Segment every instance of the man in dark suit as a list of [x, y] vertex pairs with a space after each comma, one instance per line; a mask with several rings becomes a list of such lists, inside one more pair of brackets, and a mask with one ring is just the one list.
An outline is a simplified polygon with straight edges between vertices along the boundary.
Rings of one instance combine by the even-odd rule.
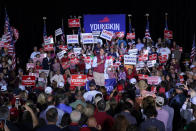
[[51, 54], [49, 53], [47, 53], [47, 57], [44, 58], [42, 62], [42, 65], [43, 69], [48, 70], [50, 69], [52, 63]]

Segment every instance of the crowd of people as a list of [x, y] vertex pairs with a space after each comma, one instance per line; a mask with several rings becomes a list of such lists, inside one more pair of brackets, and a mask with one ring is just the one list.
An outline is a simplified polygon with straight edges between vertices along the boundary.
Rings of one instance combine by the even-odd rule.
[[[99, 38], [98, 43], [88, 44], [67, 44], [62, 41], [54, 43], [55, 50], [47, 51], [42, 47], [41, 48], [35, 47], [30, 56], [29, 60], [25, 69], [20, 68], [19, 60], [16, 60], [17, 65], [16, 70], [11, 70], [12, 63], [6, 48], [1, 48], [0, 55], [0, 121], [0, 130], [11, 131], [30, 131], [34, 130], [41, 131], [94, 131], [98, 130], [103, 131], [172, 131], [182, 130], [191, 131], [195, 129], [196, 125], [195, 119], [196, 115], [196, 63], [188, 61], [183, 63], [181, 59], [182, 48], [174, 41], [158, 38], [157, 42], [149, 38], [137, 39], [137, 41], [117, 37], [109, 41]], [[83, 74], [87, 75], [87, 82], [86, 86], [75, 86], [71, 85], [71, 76], [74, 74]], [[137, 49], [137, 63], [141, 66], [133, 65], [125, 65], [123, 56], [129, 54], [131, 49]], [[35, 86], [26, 86], [22, 84], [22, 75], [32, 75], [36, 76], [36, 81]], [[148, 58], [155, 53], [154, 65], [147, 67]], [[114, 80], [116, 83], [109, 90], [105, 83], [106, 80]], [[152, 76], [158, 77], [157, 83], [150, 83], [146, 77], [152, 77]], [[66, 46], [63, 57], [59, 58], [58, 53], [62, 51], [61, 46]], [[142, 56], [147, 53], [147, 59], [143, 60], [139, 60], [139, 56]], [[81, 48], [81, 52], [76, 54], [73, 48]], [[159, 58], [164, 55], [164, 60]], [[112, 63], [108, 63], [112, 58]]]

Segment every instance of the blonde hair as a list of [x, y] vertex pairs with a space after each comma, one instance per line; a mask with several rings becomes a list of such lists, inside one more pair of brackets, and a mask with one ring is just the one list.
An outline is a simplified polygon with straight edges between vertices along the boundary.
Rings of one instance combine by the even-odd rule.
[[41, 104], [41, 105], [46, 104], [46, 95], [44, 93], [40, 93], [38, 97], [37, 102]]

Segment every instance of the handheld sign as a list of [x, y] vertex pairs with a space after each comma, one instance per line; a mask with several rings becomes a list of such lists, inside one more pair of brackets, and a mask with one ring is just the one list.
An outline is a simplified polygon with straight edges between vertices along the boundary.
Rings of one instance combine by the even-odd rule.
[[61, 28], [60, 28], [56, 30], [55, 31], [55, 36], [61, 35], [63, 33]]
[[81, 35], [82, 43], [85, 44], [89, 44], [92, 43], [90, 44], [94, 43], [94, 38], [92, 34], [93, 33], [82, 33]]
[[173, 39], [173, 32], [169, 30], [164, 30], [164, 38], [167, 39]]
[[71, 75], [71, 86], [85, 86], [86, 85], [87, 77], [86, 75]]
[[81, 54], [82, 48], [73, 48], [73, 50], [74, 54], [78, 54], [76, 55]]
[[152, 85], [155, 84], [153, 85], [158, 85], [160, 82], [160, 77], [158, 76], [149, 76], [147, 80], [148, 82], [148, 84]]
[[51, 44], [55, 43], [54, 42], [52, 35], [51, 36], [44, 38], [44, 44], [46, 45]]
[[44, 51], [53, 51], [54, 49], [53, 44], [47, 44], [49, 45], [44, 45]]
[[135, 33], [127, 33], [127, 34], [126, 38], [129, 39], [135, 39]]
[[67, 35], [67, 43], [70, 44], [75, 43], [79, 43], [78, 36], [79, 35]]
[[100, 36], [100, 37], [109, 41], [111, 41], [112, 38], [114, 34], [113, 33], [113, 32], [105, 30], [102, 30], [102, 32]]
[[35, 76], [31, 76], [23, 75], [22, 78], [22, 85], [27, 86], [35, 86], [35, 81], [36, 77]]
[[119, 38], [124, 38], [124, 32], [116, 32], [116, 36]]
[[129, 51], [128, 49], [128, 54], [131, 55], [137, 55], [138, 51], [138, 49], [130, 49]]
[[136, 65], [137, 61], [137, 55], [124, 55], [124, 64], [131, 65]]

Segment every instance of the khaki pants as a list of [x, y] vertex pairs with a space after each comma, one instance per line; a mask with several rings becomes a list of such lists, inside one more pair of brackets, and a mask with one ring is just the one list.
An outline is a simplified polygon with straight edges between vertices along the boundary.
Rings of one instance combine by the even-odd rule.
[[96, 85], [103, 86], [105, 86], [105, 80], [104, 73], [93, 72], [93, 76], [96, 83]]

